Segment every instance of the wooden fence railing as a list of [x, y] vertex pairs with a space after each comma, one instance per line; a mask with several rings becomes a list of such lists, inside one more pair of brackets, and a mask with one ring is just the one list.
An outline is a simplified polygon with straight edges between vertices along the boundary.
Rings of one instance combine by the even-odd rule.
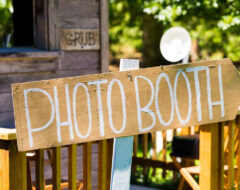
[[[194, 168], [195, 174], [200, 175], [200, 189], [228, 189], [226, 190], [235, 189], [240, 189], [240, 118], [239, 114], [234, 121], [222, 122], [215, 124], [201, 126], [197, 126], [196, 130], [192, 127], [184, 128], [184, 135], [198, 133], [200, 134], [200, 166]], [[173, 161], [167, 154], [167, 145], [172, 142], [167, 141], [167, 131], [162, 131], [162, 146], [161, 151], [158, 151], [156, 137], [156, 133], [146, 134], [139, 136], [135, 136], [134, 142], [133, 161], [133, 174], [135, 173], [137, 165], [143, 167], [143, 174], [147, 174], [147, 168], [153, 168], [153, 171], [158, 168], [162, 169], [161, 177], [165, 178], [167, 172], [173, 172], [173, 178], [176, 178], [176, 174], [177, 168]], [[171, 134], [173, 135], [181, 135], [181, 131], [179, 134], [175, 128]], [[139, 144], [142, 144], [142, 154], [140, 153]], [[155, 175], [154, 171], [151, 175]]]
[[[0, 130], [0, 190], [15, 190], [19, 189], [46, 190], [50, 189], [59, 190], [65, 188], [73, 190], [90, 190], [95, 189], [102, 190], [109, 189], [110, 185], [111, 162], [112, 158], [112, 140], [106, 140], [73, 145], [61, 147], [56, 147], [45, 150], [38, 150], [31, 152], [18, 152], [17, 147], [15, 129], [1, 129]], [[61, 166], [61, 149], [67, 149], [68, 165], [64, 166]], [[92, 179], [92, 162], [97, 162], [97, 179]], [[48, 182], [45, 178], [45, 171], [48, 164], [51, 168], [52, 176]], [[68, 171], [68, 180], [63, 180], [61, 168], [65, 167]], [[77, 167], [79, 164], [83, 166], [81, 179], [77, 176]], [[92, 146], [97, 146], [97, 157], [92, 156]], [[92, 187], [93, 181], [97, 182], [97, 186]], [[82, 151], [82, 155], [79, 156], [78, 151]], [[78, 163], [78, 160], [81, 160], [82, 164]], [[46, 160], [46, 152], [48, 156]], [[33, 175], [33, 171], [35, 171], [35, 175]]]
[[[86, 190], [95, 189], [103, 190], [109, 188], [112, 154], [112, 140], [107, 140], [53, 148], [45, 150], [39, 150], [32, 152], [18, 152], [17, 147], [15, 129], [0, 129], [0, 190], [33, 189], [39, 190], [46, 189], [54, 189], [58, 190], [64, 188], [73, 189], [82, 189]], [[208, 190], [209, 189], [240, 189], [240, 116], [237, 116], [236, 120], [214, 124], [201, 126], [199, 130], [200, 136], [200, 164], [196, 174], [200, 176], [200, 189]], [[159, 158], [157, 155], [156, 133], [151, 133], [151, 142], [147, 134], [141, 136], [142, 142], [139, 142], [139, 137], [135, 135], [133, 154], [133, 173], [138, 165], [142, 166], [145, 175], [149, 167], [163, 169], [162, 177], [166, 176], [167, 172], [171, 171], [175, 171], [174, 177], [177, 173], [177, 169], [173, 162], [167, 156], [167, 132], [163, 130], [162, 135], [162, 149]], [[62, 180], [61, 161], [61, 149], [67, 149], [68, 165], [67, 164], [68, 175], [67, 180]], [[82, 177], [78, 177], [77, 172], [77, 166], [79, 163], [78, 154], [78, 150], [82, 151]], [[50, 182], [46, 180], [44, 174], [47, 164], [52, 168], [52, 176]], [[92, 178], [92, 162], [98, 162], [97, 174], [98, 178]], [[97, 145], [97, 159], [92, 157], [92, 147]], [[138, 148], [139, 143], [142, 143], [142, 157], [137, 156], [139, 152]], [[97, 181], [97, 187], [92, 186], [93, 181]], [[176, 135], [178, 131], [174, 130], [172, 135]], [[189, 127], [188, 133], [194, 133]], [[35, 175], [33, 176], [31, 171], [35, 171]], [[149, 152], [149, 146], [153, 149]], [[46, 153], [48, 153], [48, 159], [46, 159]]]

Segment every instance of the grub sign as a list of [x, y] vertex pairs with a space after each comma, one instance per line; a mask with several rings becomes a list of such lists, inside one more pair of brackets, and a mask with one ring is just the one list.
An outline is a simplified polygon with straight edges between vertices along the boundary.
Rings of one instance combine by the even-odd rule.
[[97, 29], [62, 29], [61, 32], [61, 37], [60, 42], [61, 50], [69, 51], [74, 50], [98, 50], [100, 49], [99, 36], [99, 30]]

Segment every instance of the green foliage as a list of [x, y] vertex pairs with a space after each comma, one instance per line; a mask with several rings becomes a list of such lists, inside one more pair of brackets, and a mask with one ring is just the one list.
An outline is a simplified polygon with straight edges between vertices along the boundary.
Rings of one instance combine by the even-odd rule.
[[147, 25], [149, 23], [142, 23], [143, 12], [151, 15], [162, 24], [163, 31], [172, 26], [181, 26], [187, 29], [190, 33], [192, 39], [198, 41], [199, 51], [198, 59], [215, 59], [224, 57], [228, 57], [235, 61], [239, 61], [240, 53], [240, 1], [236, 0], [174, 0], [114, 0], [110, 0], [109, 7], [110, 5], [110, 49], [114, 57], [132, 57], [133, 53], [141, 51], [142, 45], [142, 30], [143, 24]]
[[186, 28], [190, 33], [192, 38], [199, 41], [200, 53], [200, 59], [213, 58], [230, 57], [231, 59], [236, 61], [239, 60], [240, 54], [240, 46], [239, 48], [240, 38], [239, 34], [240, 32], [240, 1], [228, 0], [183, 0], [185, 1], [177, 0], [152, 0], [145, 2], [144, 9], [145, 13], [153, 15], [158, 21], [162, 22], [166, 29], [171, 26], [182, 26]]
[[0, 0], [0, 44], [2, 44], [3, 35], [9, 33], [13, 34], [13, 26], [12, 17], [13, 9], [11, 0]]
[[136, 52], [140, 50], [142, 43], [142, 21], [143, 5], [142, 0], [134, 0], [128, 1], [124, 0], [109, 0], [109, 8], [110, 26], [109, 30], [110, 46], [110, 50], [113, 56], [117, 57], [128, 56], [132, 55], [137, 53]]
[[[136, 173], [134, 173], [131, 177], [131, 183], [133, 184], [150, 187], [155, 188], [173, 190], [177, 189], [177, 187], [179, 180], [179, 178], [180, 174], [177, 179], [173, 180], [173, 171], [166, 171], [166, 175], [167, 176], [163, 177], [163, 169], [159, 168], [153, 169], [152, 167], [148, 168], [147, 169], [146, 175], [144, 175], [144, 171], [143, 167], [137, 165], [136, 169]], [[171, 161], [170, 154], [172, 152], [171, 147], [171, 143], [167, 143], [167, 161], [169, 162]], [[143, 157], [142, 144], [140, 143], [138, 148], [137, 157]], [[153, 144], [149, 143], [148, 144], [147, 158], [150, 158], [152, 145]], [[157, 159], [159, 159], [163, 156], [161, 151], [158, 156], [157, 154]]]

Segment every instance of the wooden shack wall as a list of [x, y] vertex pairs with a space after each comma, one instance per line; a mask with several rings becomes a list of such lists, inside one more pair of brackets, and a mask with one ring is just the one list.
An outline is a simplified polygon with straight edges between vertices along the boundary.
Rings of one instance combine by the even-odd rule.
[[[0, 53], [0, 127], [14, 128], [14, 122], [11, 95], [11, 84], [28, 81], [42, 80], [47, 79], [98, 73], [101, 72], [106, 72], [108, 69], [108, 0], [37, 0], [33, 0], [34, 8], [34, 21], [35, 28], [34, 32], [36, 49], [32, 52], [21, 50], [12, 51], [11, 53]], [[100, 33], [100, 50], [70, 51], [60, 51], [60, 30], [66, 28], [70, 28], [99, 29]], [[38, 51], [39, 48], [44, 50]], [[54, 52], [50, 50], [55, 50]]]
[[[60, 35], [62, 29], [98, 29], [100, 36], [100, 50], [78, 51], [65, 51], [65, 55], [62, 61], [62, 68], [75, 69], [96, 69], [102, 72], [107, 72], [109, 63], [108, 62], [108, 53], [109, 49], [108, 34], [108, 0], [55, 0], [49, 1], [43, 0], [39, 1], [33, 0], [36, 1], [34, 4], [35, 9], [34, 13], [35, 27], [35, 47], [52, 50], [60, 50]], [[89, 62], [93, 57], [94, 65], [92, 61], [90, 68], [89, 66]]]
[[[11, 52], [6, 52], [9, 50], [0, 51], [0, 126], [7, 128], [14, 128], [14, 118], [11, 93], [11, 84], [15, 83], [48, 79], [55, 78], [59, 78], [104, 72], [108, 71], [108, 0], [33, 0], [34, 42], [36, 49], [27, 50], [23, 49], [11, 49]], [[61, 51], [60, 46], [60, 37], [61, 29], [99, 29], [100, 38], [100, 50], [70, 51]], [[92, 163], [92, 175], [93, 179], [97, 179], [97, 147], [93, 148]], [[62, 162], [63, 180], [67, 176], [66, 172], [67, 152], [63, 150], [62, 154]], [[51, 177], [51, 170], [47, 169], [46, 177]], [[93, 189], [95, 189], [97, 185], [97, 180], [93, 180]], [[78, 167], [78, 174], [81, 179], [82, 172]], [[83, 153], [79, 153], [78, 158], [79, 159]]]

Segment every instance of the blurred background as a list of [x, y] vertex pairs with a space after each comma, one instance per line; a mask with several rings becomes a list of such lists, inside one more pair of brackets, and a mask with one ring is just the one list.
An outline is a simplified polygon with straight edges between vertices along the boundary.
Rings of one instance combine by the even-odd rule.
[[119, 63], [118, 58], [136, 58], [141, 59], [143, 67], [169, 64], [161, 55], [159, 49], [159, 42], [164, 32], [169, 28], [173, 26], [181, 26], [188, 30], [192, 39], [192, 47], [190, 55], [190, 61], [224, 58], [222, 57], [228, 57], [238, 65], [240, 58], [240, 1], [228, 0], [204, 0], [200, 1], [194, 0], [131, 0], [126, 1], [118, 0], [110, 0], [109, 8], [110, 18], [110, 24], [109, 33], [110, 41], [111, 63]]
[[[111, 65], [119, 64], [119, 58], [135, 58], [140, 59], [143, 67], [169, 64], [161, 55], [159, 48], [159, 42], [164, 32], [169, 28], [173, 26], [181, 26], [188, 30], [192, 38], [191, 61], [222, 58], [227, 56], [238, 65], [240, 58], [240, 1], [232, 0], [187, 0], [183, 1], [177, 0], [109, 0], [109, 28], [110, 50], [110, 55]], [[6, 47], [6, 40], [10, 40], [7, 46], [11, 47], [13, 39], [13, 8], [11, 0], [0, 0], [0, 44]]]
[[[231, 59], [238, 68], [240, 64], [240, 0], [156, 0], [109, 0], [109, 15], [110, 65], [110, 71], [118, 71], [119, 61], [122, 58], [130, 58], [139, 59], [141, 63], [141, 67], [147, 67], [172, 64], [163, 58], [159, 49], [159, 42], [164, 32], [171, 27], [176, 26], [184, 27], [190, 34], [192, 41], [190, 56], [190, 61], [206, 60], [223, 58], [227, 57]], [[176, 189], [180, 178], [179, 174], [175, 172], [160, 168], [144, 167], [137, 166], [133, 168], [132, 183], [165, 189]], [[170, 155], [171, 151], [171, 139], [168, 140], [168, 136], [167, 132], [163, 132], [161, 139], [164, 141], [161, 150], [151, 148], [151, 140], [155, 142], [158, 137], [143, 136], [139, 136], [139, 143], [135, 147], [134, 157], [152, 158], [155, 153], [154, 159], [162, 158], [162, 163], [167, 163], [171, 161]], [[13, 19], [13, 5], [11, 0], [0, 0], [0, 46], [5, 47], [13, 47], [14, 30]], [[33, 36], [26, 34], [30, 40], [29, 44], [32, 44]], [[196, 160], [194, 164], [199, 165], [199, 160]], [[25, 3], [18, 0], [14, 3]], [[196, 180], [199, 180], [197, 175]]]

